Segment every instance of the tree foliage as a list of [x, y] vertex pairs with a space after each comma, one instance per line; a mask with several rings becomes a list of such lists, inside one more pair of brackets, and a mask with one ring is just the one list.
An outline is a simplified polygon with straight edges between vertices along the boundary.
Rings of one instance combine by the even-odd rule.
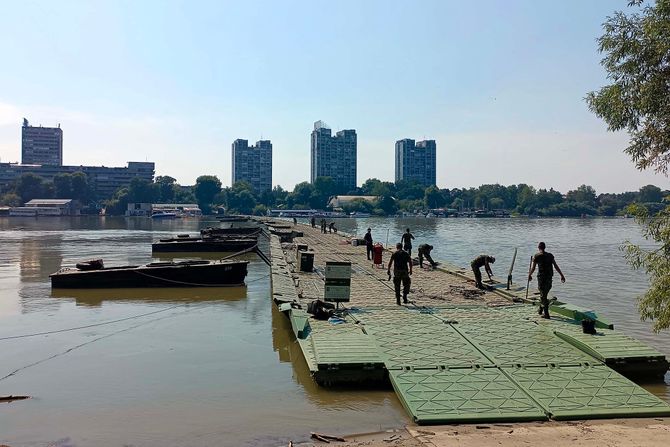
[[598, 40], [599, 51], [605, 55], [601, 62], [612, 82], [595, 92], [590, 92], [586, 97], [589, 108], [606, 122], [611, 131], [625, 130], [631, 135], [630, 144], [625, 150], [639, 169], [653, 168], [657, 172], [667, 173], [670, 156], [670, 0], [657, 0], [655, 4], [643, 6], [641, 1], [634, 1], [630, 4], [641, 11], [627, 14], [620, 11], [607, 18], [603, 25], [604, 33]]
[[[657, 0], [652, 6], [640, 0], [634, 0], [629, 3], [636, 11], [631, 13], [617, 12], [603, 23], [604, 34], [599, 39], [599, 51], [605, 55], [601, 62], [612, 83], [588, 94], [586, 99], [590, 109], [607, 123], [610, 131], [626, 130], [630, 136], [630, 144], [625, 150], [639, 170], [650, 168], [667, 176], [670, 159], [670, 0]], [[651, 207], [638, 204], [630, 207], [629, 211], [642, 226], [644, 237], [656, 243], [654, 249], [646, 249], [628, 242], [621, 245], [628, 261], [634, 269], [643, 269], [650, 278], [650, 288], [639, 300], [638, 305], [642, 320], [654, 320], [654, 331], [670, 328], [670, 205], [655, 212]], [[639, 194], [642, 199], [653, 198], [658, 199], [658, 192], [655, 188], [643, 187]]]

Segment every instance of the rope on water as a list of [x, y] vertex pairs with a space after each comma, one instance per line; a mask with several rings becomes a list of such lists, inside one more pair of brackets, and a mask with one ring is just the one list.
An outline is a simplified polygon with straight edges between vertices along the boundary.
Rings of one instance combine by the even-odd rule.
[[187, 304], [179, 304], [167, 308], [128, 317], [87, 325], [64, 329], [28, 334], [4, 337], [0, 338], [0, 341], [14, 339], [26, 338], [30, 337], [60, 333], [84, 329], [106, 325], [130, 320], [164, 312], [186, 305]]

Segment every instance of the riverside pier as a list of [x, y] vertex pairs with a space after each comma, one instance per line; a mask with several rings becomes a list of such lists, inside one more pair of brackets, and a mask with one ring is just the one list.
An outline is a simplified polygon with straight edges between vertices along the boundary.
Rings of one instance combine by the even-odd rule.
[[[669, 366], [664, 355], [640, 342], [617, 331], [593, 312], [555, 301], [551, 308], [552, 320], [543, 320], [537, 316], [536, 295], [525, 298], [525, 287], [506, 288], [506, 284], [494, 280], [486, 292], [475, 289], [470, 271], [442, 262], [435, 270], [414, 269], [409, 305], [396, 306], [392, 282], [388, 280], [386, 268], [391, 252], [384, 250], [382, 268], [376, 268], [366, 257], [366, 247], [351, 244], [352, 236], [340, 233], [322, 234], [319, 228], [261, 219], [270, 231], [270, 257], [273, 301], [287, 317], [314, 380], [322, 386], [391, 384], [405, 409], [417, 424], [434, 424], [588, 419], [598, 418], [670, 416], [670, 406], [632, 381], [662, 378]], [[326, 262], [351, 262], [351, 299], [340, 311], [336, 321], [317, 320], [307, 313], [308, 303], [324, 297]], [[314, 254], [313, 269], [301, 272], [297, 264], [297, 247]], [[597, 334], [593, 335], [582, 333], [582, 319], [596, 319]]]

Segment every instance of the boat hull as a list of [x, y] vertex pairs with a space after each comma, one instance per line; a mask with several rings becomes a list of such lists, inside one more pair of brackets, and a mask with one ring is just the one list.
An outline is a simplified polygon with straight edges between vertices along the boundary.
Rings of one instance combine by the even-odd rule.
[[186, 240], [175, 240], [163, 242], [157, 242], [152, 244], [152, 252], [236, 252], [252, 248], [258, 243], [256, 239], [244, 238], [246, 239], [208, 239]]
[[85, 271], [75, 270], [67, 270], [55, 273], [50, 276], [52, 288], [80, 289], [85, 288], [144, 288], [167, 287], [226, 287], [243, 285], [247, 272], [248, 261], [198, 261], [180, 263], [162, 262], [149, 264], [145, 266], [138, 266], [116, 267]]

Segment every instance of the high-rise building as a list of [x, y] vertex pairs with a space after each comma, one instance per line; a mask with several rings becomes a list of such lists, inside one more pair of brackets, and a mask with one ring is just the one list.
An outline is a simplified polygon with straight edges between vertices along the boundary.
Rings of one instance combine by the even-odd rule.
[[24, 118], [22, 129], [22, 164], [32, 164], [58, 166], [62, 166], [63, 162], [62, 153], [63, 132], [59, 125], [57, 128], [30, 126], [28, 120]]
[[428, 140], [416, 142], [412, 139], [404, 139], [396, 142], [395, 147], [395, 181], [401, 180], [414, 181], [426, 186], [436, 185], [436, 144], [435, 140]]
[[344, 130], [337, 132], [335, 136], [331, 136], [331, 130], [323, 121], [316, 121], [311, 136], [311, 180], [313, 184], [317, 177], [327, 176], [331, 177], [341, 190], [348, 191], [354, 189], [357, 185], [357, 136], [355, 130]]
[[260, 192], [272, 189], [272, 145], [270, 140], [263, 140], [257, 141], [255, 146], [249, 146], [247, 140], [241, 139], [236, 139], [232, 145], [232, 183], [242, 180], [249, 182], [256, 192]]

